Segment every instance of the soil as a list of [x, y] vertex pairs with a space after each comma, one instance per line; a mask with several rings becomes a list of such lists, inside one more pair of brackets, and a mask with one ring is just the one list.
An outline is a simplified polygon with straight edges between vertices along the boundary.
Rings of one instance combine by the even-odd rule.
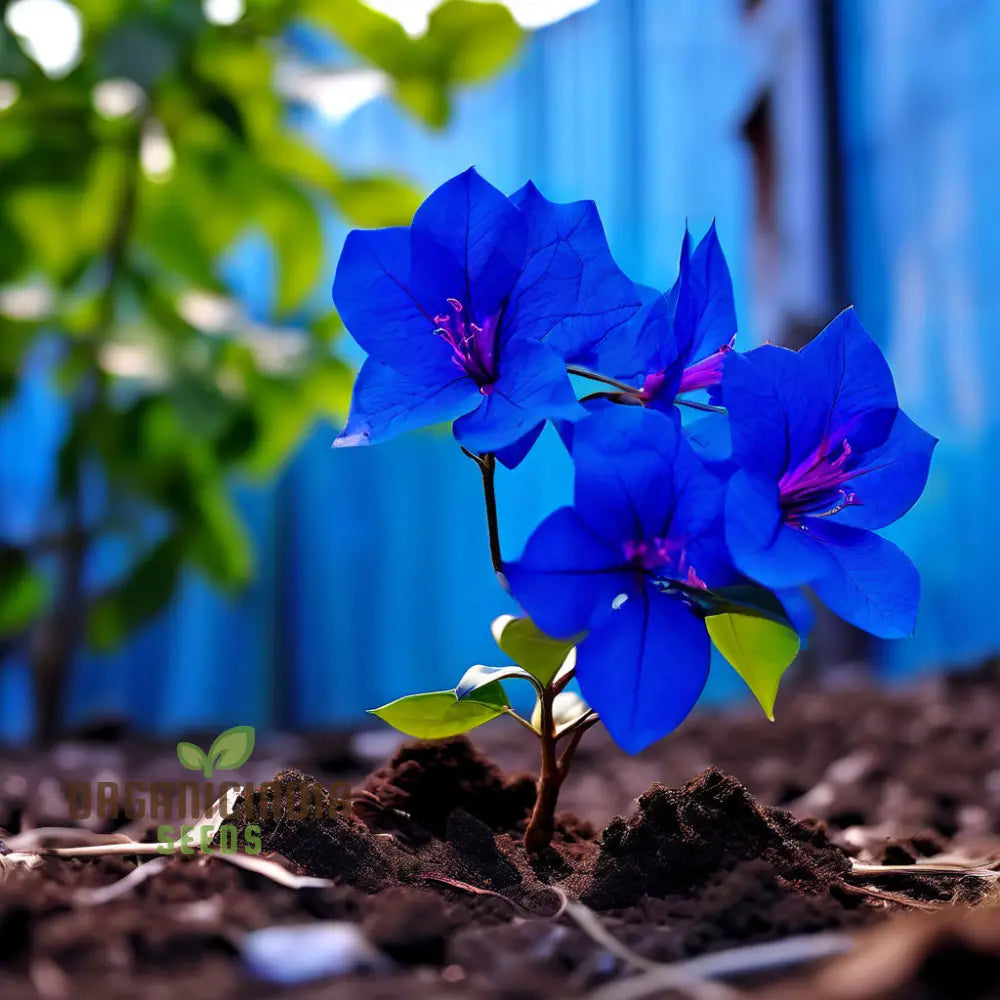
[[[565, 787], [554, 846], [530, 860], [520, 844], [533, 799], [534, 748], [521, 729], [498, 722], [467, 739], [396, 745], [387, 733], [263, 739], [239, 778], [293, 789], [292, 801], [260, 821], [263, 856], [327, 883], [292, 889], [212, 856], [43, 858], [35, 868], [0, 856], [0, 998], [69, 998], [386, 997], [532, 998], [587, 995], [649, 966], [825, 931], [858, 934], [853, 952], [818, 966], [737, 978], [732, 985], [759, 998], [829, 1000], [1000, 996], [1000, 908], [993, 908], [994, 879], [980, 875], [891, 873], [858, 877], [851, 864], [909, 865], [921, 858], [947, 855], [989, 864], [1000, 852], [1000, 667], [990, 663], [975, 672], [895, 692], [872, 688], [859, 676], [841, 674], [825, 687], [783, 696], [775, 725], [747, 711], [697, 714], [665, 741], [635, 759], [624, 756], [598, 729], [587, 734]], [[136, 839], [155, 839], [155, 822], [138, 817], [70, 819], [64, 781], [185, 781], [171, 746], [151, 744], [105, 724], [40, 754], [0, 753], [0, 837], [22, 851], [18, 835], [45, 827], [80, 827], [79, 840], [114, 831]], [[246, 933], [274, 926], [318, 925], [322, 921], [350, 922], [377, 951], [376, 968], [284, 987], [252, 977], [242, 954]], [[333, 810], [312, 783], [338, 780], [356, 787], [353, 810]], [[90, 894], [151, 863], [157, 867], [109, 900]], [[288, 968], [315, 948], [289, 947]], [[39, 844], [60, 835], [38, 832]]]

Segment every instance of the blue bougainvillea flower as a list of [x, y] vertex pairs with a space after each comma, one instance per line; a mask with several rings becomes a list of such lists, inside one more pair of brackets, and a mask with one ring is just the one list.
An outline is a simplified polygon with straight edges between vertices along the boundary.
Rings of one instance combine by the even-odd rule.
[[373, 443], [419, 427], [454, 419], [454, 435], [464, 447], [476, 453], [497, 452], [511, 466], [521, 459], [547, 419], [575, 420], [583, 416], [566, 372], [566, 361], [585, 352], [594, 341], [628, 322], [640, 305], [635, 285], [614, 265], [594, 203], [552, 204], [530, 184], [509, 199], [471, 169], [440, 186], [417, 210], [411, 226], [350, 233], [339, 262], [333, 288], [334, 301], [347, 328], [368, 355], [355, 384], [348, 424], [335, 443], [344, 446]]
[[919, 595], [919, 576], [907, 556], [873, 531], [897, 520], [916, 502], [926, 483], [935, 438], [920, 429], [900, 410], [887, 362], [851, 308], [842, 313], [800, 352], [770, 345], [727, 358], [721, 391], [730, 419], [733, 461], [738, 467], [728, 484], [725, 507], [726, 539], [736, 567], [765, 586], [779, 589], [808, 583], [824, 603], [845, 620], [882, 638], [903, 637], [913, 632]]
[[692, 253], [690, 232], [685, 232], [682, 244], [678, 279], [667, 293], [645, 298], [645, 308], [623, 332], [603, 338], [597, 345], [592, 360], [593, 370], [637, 386], [633, 394], [635, 400], [653, 409], [672, 411], [675, 399], [687, 393], [712, 388], [720, 383], [725, 358], [732, 349], [737, 329], [732, 283], [714, 223]]
[[573, 443], [575, 482], [573, 506], [556, 510], [533, 532], [520, 559], [503, 567], [514, 596], [540, 628], [554, 637], [569, 637], [588, 629], [589, 635], [578, 645], [576, 673], [583, 693], [621, 747], [634, 753], [665, 735], [686, 717], [702, 691], [709, 670], [710, 642], [702, 615], [684, 594], [711, 584], [731, 569], [718, 561], [725, 548], [719, 544], [724, 482], [709, 471], [687, 443], [677, 421], [639, 407], [613, 407], [576, 424]]

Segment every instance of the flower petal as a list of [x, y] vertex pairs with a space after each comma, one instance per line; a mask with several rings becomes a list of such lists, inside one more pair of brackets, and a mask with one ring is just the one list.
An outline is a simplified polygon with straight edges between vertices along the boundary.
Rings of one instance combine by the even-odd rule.
[[471, 168], [438, 187], [416, 211], [411, 228], [411, 271], [414, 285], [420, 288], [423, 301], [433, 300], [432, 315], [444, 311], [448, 297], [459, 300], [479, 325], [499, 315], [524, 266], [527, 230], [526, 220], [511, 201]]
[[846, 491], [857, 493], [858, 503], [845, 508], [836, 515], [836, 523], [871, 529], [880, 528], [892, 523], [908, 511], [920, 496], [927, 480], [931, 455], [938, 440], [917, 426], [902, 411], [898, 411], [887, 439], [882, 445], [866, 452], [858, 466], [863, 470], [843, 486]]
[[667, 526], [669, 516], [675, 505], [674, 464], [681, 446], [681, 434], [677, 421], [666, 415], [639, 407], [612, 405], [576, 424], [573, 429], [572, 451], [575, 467], [574, 503], [584, 521], [600, 536], [615, 544], [654, 536]]
[[885, 357], [862, 325], [853, 308], [847, 308], [799, 352], [805, 364], [804, 385], [794, 391], [812, 396], [812, 404], [822, 415], [823, 425], [815, 441], [849, 439], [854, 451], [863, 451], [881, 444], [890, 431], [898, 406], [892, 375]]
[[451, 381], [430, 383], [424, 380], [423, 373], [399, 372], [373, 357], [364, 362], [355, 383], [347, 425], [334, 442], [336, 448], [378, 443], [404, 432], [446, 421], [467, 413], [484, 401], [475, 383], [452, 367]]
[[637, 753], [677, 727], [690, 712], [704, 688], [710, 665], [710, 642], [704, 623], [680, 600], [644, 587], [638, 594], [629, 596], [578, 646], [576, 672], [584, 698], [595, 709], [617, 744], [630, 753]]
[[767, 477], [741, 469], [732, 476], [727, 487], [725, 502], [726, 541], [737, 568], [753, 579], [770, 588], [788, 588], [808, 583], [828, 573], [831, 568], [831, 559], [826, 545], [811, 532], [784, 523], [778, 503], [778, 486]]
[[495, 454], [497, 460], [507, 468], [513, 470], [521, 463], [535, 443], [545, 427], [545, 421], [539, 423], [512, 445], [497, 450]]
[[893, 544], [872, 532], [837, 524], [828, 519], [812, 529], [816, 535], [822, 537], [832, 558], [832, 567], [829, 573], [813, 582], [812, 586], [818, 597], [835, 613], [855, 626], [881, 638], [902, 638], [910, 636], [914, 630], [920, 590], [919, 574], [905, 554]]
[[592, 200], [563, 204], [549, 202], [530, 182], [511, 197], [524, 214], [528, 228], [525, 265], [505, 311], [502, 336], [540, 340], [550, 345], [567, 361], [585, 365], [601, 342], [616, 335], [640, 308], [640, 296], [636, 286], [614, 263], [597, 210]]
[[542, 522], [529, 539], [520, 560], [504, 564], [504, 571], [513, 595], [536, 625], [552, 637], [565, 638], [590, 628], [611, 611], [612, 603], [621, 592], [637, 592], [636, 575], [623, 565], [622, 552], [595, 535], [572, 508], [565, 507], [557, 510]]
[[777, 481], [785, 471], [789, 460], [789, 432], [783, 402], [774, 383], [766, 351], [785, 351], [780, 348], [762, 348], [745, 354], [730, 353], [725, 360], [721, 390], [722, 400], [729, 414], [733, 460], [743, 468], [761, 473]]
[[738, 330], [731, 276], [713, 223], [690, 257], [682, 251], [680, 273], [676, 290], [676, 305], [674, 315], [674, 330], [684, 367], [728, 345]]
[[493, 452], [511, 446], [546, 419], [576, 420], [586, 414], [576, 399], [563, 362], [557, 353], [543, 344], [530, 341], [517, 341], [508, 344], [503, 350], [499, 362], [500, 375], [484, 405], [455, 423], [454, 432], [459, 442], [469, 450], [480, 453]]
[[418, 359], [430, 370], [445, 371], [450, 363], [451, 351], [441, 338], [433, 335], [435, 324], [432, 316], [441, 308], [435, 301], [426, 299], [426, 289], [410, 280], [410, 231], [402, 227], [374, 230], [355, 230], [349, 233], [338, 263], [333, 288], [333, 299], [345, 326], [361, 347], [374, 358], [395, 363], [400, 357]]

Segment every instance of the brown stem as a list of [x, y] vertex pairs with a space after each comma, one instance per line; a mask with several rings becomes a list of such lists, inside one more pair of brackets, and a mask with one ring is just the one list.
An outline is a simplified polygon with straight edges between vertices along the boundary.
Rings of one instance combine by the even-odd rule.
[[483, 488], [489, 538], [489, 546], [492, 565], [498, 580], [504, 590], [510, 590], [502, 569], [502, 559], [500, 547], [498, 521], [495, 490], [495, 480], [496, 458], [492, 453], [478, 455], [463, 447], [462, 452], [479, 466], [482, 477]]
[[528, 854], [536, 854], [548, 847], [554, 833], [554, 816], [559, 793], [564, 775], [556, 756], [556, 739], [553, 715], [554, 690], [551, 685], [546, 685], [540, 697], [541, 716], [540, 725], [541, 767], [537, 787], [535, 804], [525, 835], [525, 848]]

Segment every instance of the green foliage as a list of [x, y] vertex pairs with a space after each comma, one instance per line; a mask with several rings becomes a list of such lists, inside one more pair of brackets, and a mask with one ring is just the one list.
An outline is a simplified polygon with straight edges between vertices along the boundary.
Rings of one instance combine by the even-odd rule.
[[[229, 27], [207, 23], [199, 4], [117, 0], [73, 0], [83, 19], [83, 49], [77, 66], [60, 78], [47, 77], [0, 19], [0, 80], [17, 95], [0, 112], [0, 406], [15, 390], [25, 355], [41, 335], [61, 343], [56, 381], [70, 402], [71, 425], [59, 462], [61, 533], [87, 533], [86, 545], [109, 531], [131, 543], [132, 563], [110, 590], [90, 597], [85, 634], [98, 649], [110, 648], [166, 606], [185, 567], [194, 567], [221, 586], [244, 585], [253, 574], [254, 556], [227, 489], [235, 475], [268, 476], [276, 471], [317, 419], [345, 415], [352, 374], [335, 353], [340, 329], [326, 293], [331, 265], [324, 241], [323, 214], [337, 213], [352, 225], [383, 226], [409, 223], [421, 195], [409, 180], [386, 173], [359, 175], [346, 172], [311, 148], [289, 124], [278, 63], [291, 57], [281, 38], [293, 23], [333, 34], [357, 59], [387, 74], [391, 90], [412, 113], [433, 126], [445, 123], [455, 88], [487, 78], [516, 53], [522, 34], [503, 6], [451, 0], [434, 12], [426, 35], [412, 39], [397, 23], [353, 0], [248, 0], [244, 17]], [[272, 250], [276, 297], [274, 326], [252, 323], [226, 295], [220, 261], [242, 238], [263, 235]], [[46, 611], [48, 590], [33, 569], [42, 546], [0, 552], [0, 635], [24, 630]], [[106, 508], [82, 525], [78, 493], [83, 472], [97, 469], [108, 485]], [[147, 536], [150, 511], [164, 527], [152, 544]]]
[[799, 637], [793, 628], [769, 617], [730, 613], [706, 616], [706, 626], [714, 645], [747, 684], [769, 719], [773, 720], [774, 705], [781, 676], [793, 661], [799, 650]]
[[501, 683], [494, 681], [478, 689], [474, 695], [460, 700], [454, 691], [441, 691], [410, 695], [369, 711], [405, 735], [422, 739], [438, 739], [463, 734], [509, 711], [509, 701]]
[[529, 618], [506, 615], [498, 618], [491, 625], [494, 638], [500, 648], [543, 686], [548, 684], [554, 679], [573, 648], [585, 637], [585, 632], [565, 640], [554, 639], [539, 630]]
[[534, 676], [520, 666], [499, 666], [473, 665], [462, 677], [455, 689], [455, 695], [460, 700], [468, 697], [491, 683], [509, 679], [521, 679], [526, 680], [533, 684], [537, 691], [541, 694], [542, 686]]

